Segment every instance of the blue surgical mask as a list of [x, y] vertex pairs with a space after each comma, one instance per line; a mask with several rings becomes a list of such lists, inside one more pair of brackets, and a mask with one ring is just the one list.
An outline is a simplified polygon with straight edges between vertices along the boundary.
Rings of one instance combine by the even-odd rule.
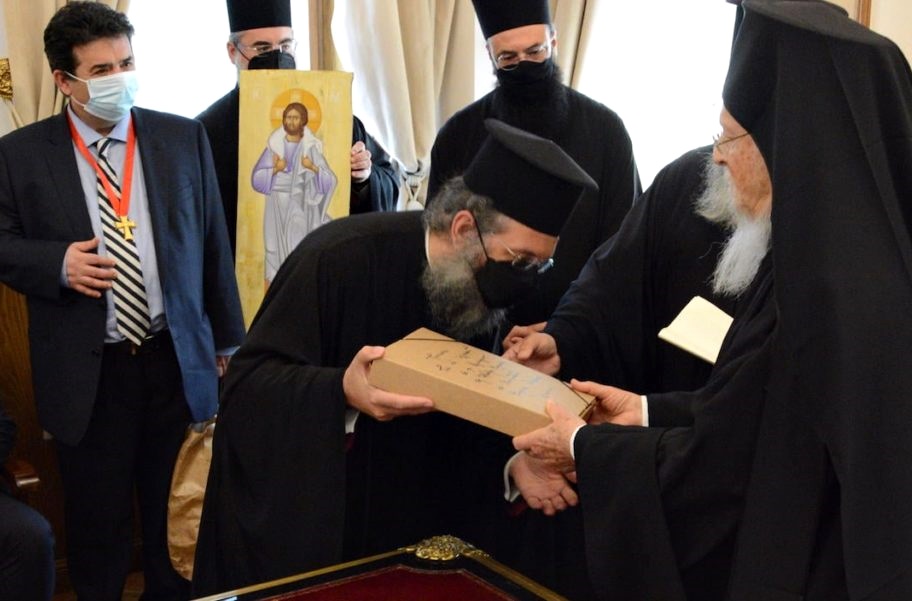
[[128, 115], [134, 104], [136, 93], [138, 89], [138, 81], [135, 69], [93, 79], [82, 79], [71, 74], [67, 73], [72, 78], [85, 83], [88, 87], [89, 99], [84, 105], [71, 96], [70, 99], [83, 107], [90, 114], [109, 123], [116, 123]]

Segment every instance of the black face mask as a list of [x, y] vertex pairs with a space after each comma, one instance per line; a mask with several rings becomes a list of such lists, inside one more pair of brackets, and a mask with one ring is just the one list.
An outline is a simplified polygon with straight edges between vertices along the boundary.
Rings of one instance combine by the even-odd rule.
[[495, 74], [501, 87], [512, 96], [533, 100], [549, 91], [551, 87], [556, 66], [552, 57], [542, 62], [524, 61], [519, 62], [515, 69], [509, 70], [498, 69]]
[[474, 277], [486, 306], [491, 309], [507, 308], [528, 297], [537, 291], [539, 280], [538, 272], [533, 269], [525, 270], [515, 267], [508, 261], [494, 261], [488, 257], [485, 264], [475, 272]]
[[495, 261], [488, 256], [477, 220], [475, 218], [475, 228], [486, 259], [486, 263], [474, 273], [474, 277], [485, 305], [490, 309], [508, 308], [531, 295], [538, 289], [540, 268], [531, 267], [525, 268], [514, 266], [512, 261]]
[[248, 69], [254, 70], [259, 69], [296, 69], [295, 56], [277, 49], [264, 53], [260, 54], [252, 58], [248, 62]]

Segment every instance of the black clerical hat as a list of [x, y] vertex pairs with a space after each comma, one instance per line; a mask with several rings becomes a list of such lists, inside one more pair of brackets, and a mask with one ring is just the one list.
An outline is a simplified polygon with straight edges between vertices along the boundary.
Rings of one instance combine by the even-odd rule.
[[[817, 60], [814, 47], [803, 45], [800, 40], [803, 36], [814, 35], [820, 39], [865, 44], [879, 44], [884, 39], [849, 19], [846, 11], [839, 6], [819, 0], [743, 0], [741, 6], [745, 13], [744, 20], [736, 33], [730, 64], [723, 91], [724, 106], [747, 131], [753, 131], [771, 105], [771, 96], [779, 78], [781, 45], [789, 45], [789, 61]], [[802, 82], [797, 89], [804, 92], [812, 103], [815, 94], [813, 82]]]
[[236, 32], [267, 27], [291, 27], [291, 17], [290, 0], [227, 0], [227, 7], [231, 32]]
[[485, 119], [485, 126], [490, 134], [463, 175], [463, 179], [470, 190], [491, 199], [496, 210], [533, 229], [557, 237], [578, 199], [585, 190], [598, 190], [597, 184], [581, 167], [554, 142], [531, 134], [495, 119]]
[[548, 0], [473, 0], [475, 11], [485, 39], [506, 30], [529, 25], [551, 23]]

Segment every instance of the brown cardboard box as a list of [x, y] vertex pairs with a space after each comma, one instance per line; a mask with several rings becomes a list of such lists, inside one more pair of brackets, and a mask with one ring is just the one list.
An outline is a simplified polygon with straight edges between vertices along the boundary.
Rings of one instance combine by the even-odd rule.
[[422, 328], [387, 347], [383, 358], [373, 362], [369, 376], [371, 385], [392, 392], [427, 397], [433, 400], [437, 409], [513, 436], [526, 433], [551, 423], [544, 410], [546, 400], [552, 399], [570, 412], [585, 418], [590, 410], [592, 397], [572, 390], [568, 385], [552, 377], [429, 330]]

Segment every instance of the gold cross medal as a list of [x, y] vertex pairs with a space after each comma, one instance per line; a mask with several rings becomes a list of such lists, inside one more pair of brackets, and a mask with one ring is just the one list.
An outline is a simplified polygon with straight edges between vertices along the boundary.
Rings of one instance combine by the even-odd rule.
[[131, 230], [136, 227], [136, 223], [128, 218], [126, 214], [118, 216], [118, 220], [115, 224], [116, 229], [120, 230], [125, 240], [128, 241], [135, 239]]

